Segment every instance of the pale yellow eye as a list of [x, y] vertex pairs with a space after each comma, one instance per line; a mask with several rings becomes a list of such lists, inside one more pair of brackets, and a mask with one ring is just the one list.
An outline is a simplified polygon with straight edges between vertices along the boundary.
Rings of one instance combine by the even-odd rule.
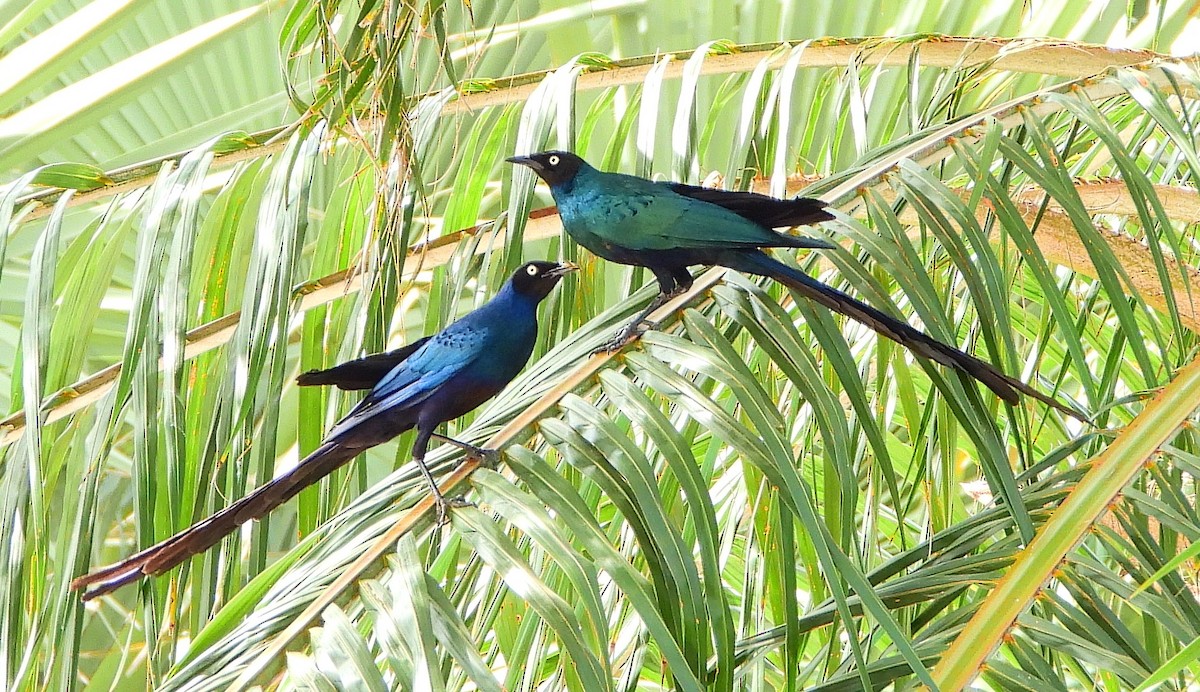
[[552, 155], [548, 158], [548, 162], [550, 166], [557, 166], [560, 162], [560, 157], [556, 155]]
[[535, 265], [531, 265], [527, 267], [527, 274], [532, 277], [538, 275], [538, 269]]

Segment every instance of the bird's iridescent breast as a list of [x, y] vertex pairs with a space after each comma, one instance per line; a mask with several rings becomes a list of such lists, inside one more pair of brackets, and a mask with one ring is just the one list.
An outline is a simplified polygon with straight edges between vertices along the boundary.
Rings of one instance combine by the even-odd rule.
[[623, 256], [627, 239], [637, 237], [638, 225], [651, 207], [652, 199], [643, 195], [617, 194], [607, 192], [602, 185], [577, 185], [567, 194], [554, 194], [561, 219], [567, 233], [578, 243], [600, 257], [614, 261], [623, 262], [628, 261]]
[[479, 354], [471, 369], [477, 376], [485, 380], [501, 380], [505, 383], [523, 368], [532, 352], [537, 336], [536, 301], [515, 297], [506, 301], [502, 297], [487, 304], [459, 323], [459, 335], [450, 335], [450, 338], [461, 338], [473, 342]]

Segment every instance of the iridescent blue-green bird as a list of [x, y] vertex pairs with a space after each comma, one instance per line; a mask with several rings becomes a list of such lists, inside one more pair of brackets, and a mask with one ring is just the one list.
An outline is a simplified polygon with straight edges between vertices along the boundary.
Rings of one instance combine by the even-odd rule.
[[328, 370], [307, 372], [299, 377], [300, 384], [335, 384], [345, 389], [371, 389], [364, 399], [330, 430], [322, 444], [295, 467], [222, 510], [179, 533], [116, 564], [74, 579], [72, 589], [91, 587], [83, 596], [88, 600], [147, 575], [158, 575], [211, 547], [242, 524], [262, 516], [366, 450], [416, 428], [411, 457], [426, 478], [437, 504], [439, 523], [453, 502], [444, 498], [424, 461], [431, 437], [442, 439], [477, 456], [492, 457], [495, 453], [436, 434], [437, 427], [472, 410], [502, 390], [526, 365], [537, 339], [537, 307], [566, 273], [576, 270], [575, 265], [533, 261], [521, 266], [490, 301], [433, 335], [401, 349], [347, 363]]
[[576, 242], [602, 258], [624, 264], [645, 267], [656, 276], [661, 294], [605, 347], [613, 351], [635, 337], [646, 316], [671, 297], [689, 288], [694, 280], [688, 268], [694, 265], [718, 265], [750, 274], [772, 278], [820, 305], [856, 320], [922, 357], [961, 371], [980, 381], [1005, 401], [1015, 404], [1022, 392], [1078, 418], [1082, 414], [1001, 371], [989, 363], [939, 341], [897, 319], [807, 275], [771, 257], [763, 248], [832, 248], [828, 242], [778, 233], [773, 228], [812, 224], [833, 219], [822, 200], [810, 198], [779, 199], [755, 193], [718, 190], [670, 182], [658, 182], [631, 175], [599, 171], [570, 151], [549, 151], [511, 158], [507, 161], [529, 167], [549, 185], [565, 230]]

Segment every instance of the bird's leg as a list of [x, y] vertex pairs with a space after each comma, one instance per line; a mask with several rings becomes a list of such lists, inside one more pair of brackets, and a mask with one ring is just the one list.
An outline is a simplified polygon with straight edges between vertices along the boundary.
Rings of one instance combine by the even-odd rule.
[[425, 463], [423, 457], [414, 456], [413, 459], [424, 476], [428, 484], [433, 497], [436, 516], [436, 527], [448, 522], [449, 516], [449, 511], [453, 508], [459, 507], [474, 506], [471, 502], [460, 496], [448, 498], [442, 493], [435, 479]]
[[477, 458], [486, 466], [490, 468], [495, 468], [499, 463], [501, 456], [501, 450], [485, 448], [456, 440], [447, 436], [436, 433], [431, 433], [431, 437], [452, 445], [457, 447], [467, 452], [468, 456]]
[[671, 300], [687, 291], [693, 284], [693, 278], [686, 264], [649, 266], [659, 284], [660, 292], [645, 309], [593, 354], [610, 353], [619, 350], [648, 330], [658, 328], [658, 323], [647, 320], [650, 314]]
[[455, 507], [472, 506], [472, 504], [461, 497], [449, 498], [445, 497], [424, 460], [428, 447], [430, 438], [436, 436], [445, 440], [444, 436], [436, 435], [431, 428], [423, 427], [419, 425], [417, 431], [417, 435], [413, 445], [412, 455], [414, 461], [427, 481], [434, 500], [436, 515], [436, 526], [440, 526], [448, 521], [449, 515], [449, 510]]
[[[422, 455], [414, 456], [414, 460], [427, 480], [434, 498], [437, 515], [437, 521], [439, 526], [447, 521], [449, 509], [457, 507], [475, 507], [474, 503], [461, 496], [445, 497], [425, 463]], [[471, 457], [479, 459], [482, 464], [490, 468], [495, 468], [499, 463], [501, 454], [500, 450], [484, 448], [457, 440], [435, 432], [429, 432], [427, 437], [440, 440], [464, 450]]]
[[611, 353], [619, 350], [632, 341], [639, 337], [644, 332], [643, 325], [647, 328], [653, 328], [658, 325], [647, 320], [649, 315], [678, 294], [678, 288], [670, 293], [659, 293], [644, 310], [622, 328], [608, 341], [595, 350], [592, 354]]

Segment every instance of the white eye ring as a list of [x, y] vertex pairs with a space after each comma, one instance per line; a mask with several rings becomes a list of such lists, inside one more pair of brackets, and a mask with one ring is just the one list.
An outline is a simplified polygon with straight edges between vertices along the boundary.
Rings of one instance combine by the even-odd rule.
[[560, 162], [560, 157], [557, 155], [551, 155], [548, 159], [548, 163], [552, 166], [557, 166]]
[[531, 265], [527, 267], [527, 274], [530, 276], [538, 276], [539, 271], [536, 265]]

